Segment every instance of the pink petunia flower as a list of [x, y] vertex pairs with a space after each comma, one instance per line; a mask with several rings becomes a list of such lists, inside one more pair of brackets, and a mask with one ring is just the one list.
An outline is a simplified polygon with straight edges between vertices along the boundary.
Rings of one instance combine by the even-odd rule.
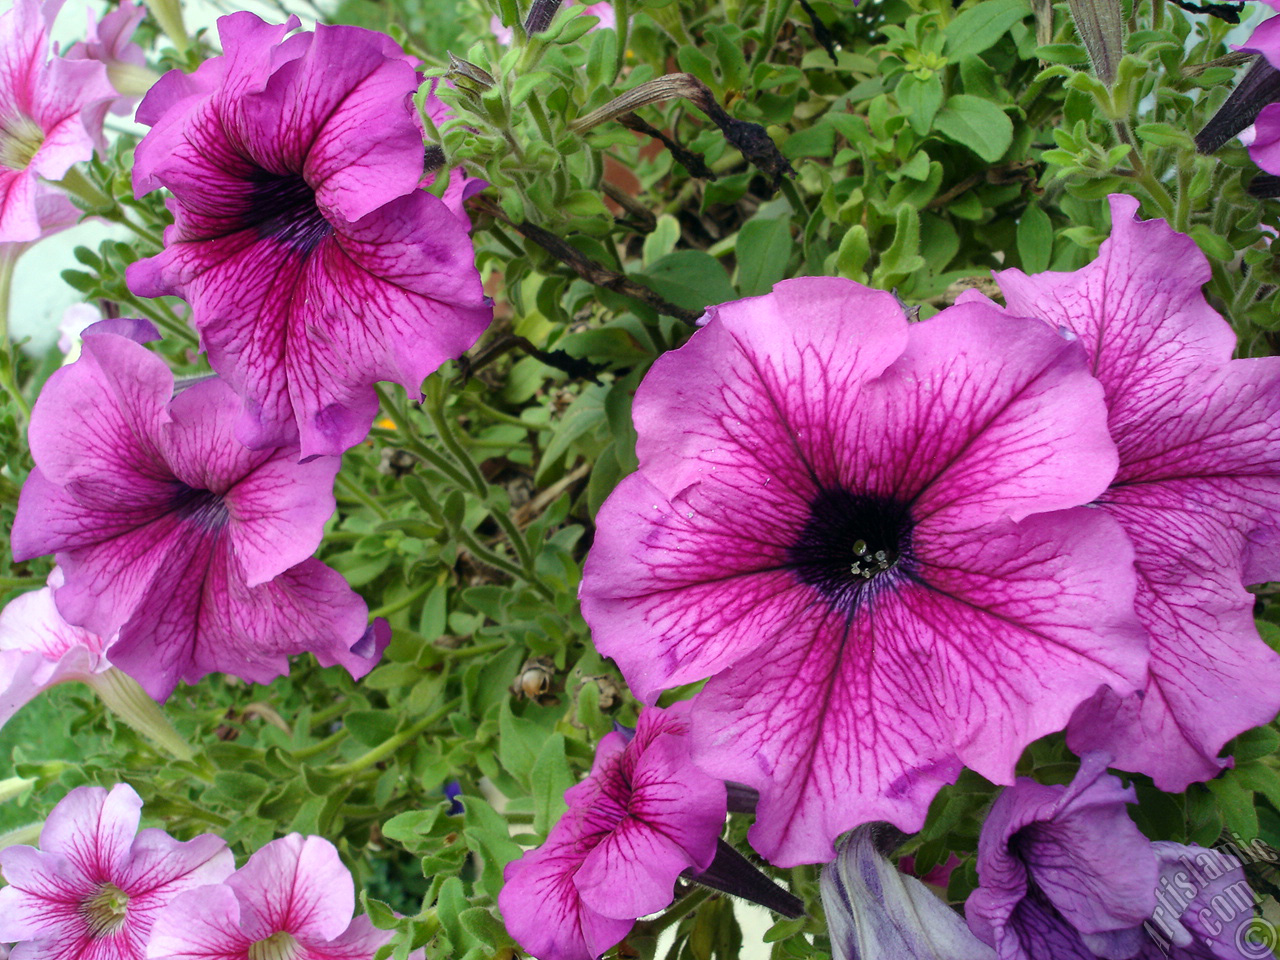
[[0, 243], [32, 241], [44, 234], [37, 209], [38, 198], [47, 190], [39, 180], [60, 180], [74, 163], [91, 158], [96, 143], [101, 144], [102, 121], [113, 92], [102, 63], [49, 56], [48, 20], [60, 4], [55, 0], [43, 7], [38, 0], [16, 0], [0, 17]]
[[1142, 682], [1147, 660], [1145, 634], [1134, 618], [1132, 552], [1119, 525], [1097, 510], [1075, 509], [1105, 491], [1117, 465], [1099, 385], [1089, 374], [1081, 347], [1034, 323], [1004, 318], [992, 307], [970, 303], [910, 325], [893, 295], [837, 278], [808, 278], [779, 283], [771, 294], [709, 308], [709, 322], [683, 347], [657, 360], [633, 403], [641, 469], [621, 483], [601, 509], [581, 588], [583, 609], [600, 652], [616, 660], [632, 688], [649, 703], [667, 688], [711, 677], [692, 703], [693, 760], [710, 773], [760, 790], [752, 846], [778, 865], [830, 861], [836, 836], [861, 823], [884, 819], [907, 831], [919, 830], [932, 797], [966, 765], [995, 782], [1011, 783], [1015, 762], [1028, 742], [1064, 727], [1074, 707], [1104, 684], [1132, 690]]
[[354, 918], [355, 892], [353, 880], [332, 843], [320, 837], [292, 834], [268, 843], [251, 856], [245, 866], [218, 884], [189, 891], [174, 899], [158, 919], [145, 954], [148, 960], [373, 960], [376, 950], [391, 939], [391, 932], [375, 929], [366, 915]]
[[332, 457], [299, 464], [296, 446], [250, 452], [231, 435], [240, 404], [227, 386], [215, 377], [189, 386], [174, 396], [174, 377], [162, 360], [135, 341], [156, 335], [143, 321], [105, 321], [85, 333], [81, 358], [52, 375], [34, 406], [29, 437], [36, 465], [22, 490], [12, 538], [14, 555], [25, 560], [54, 551], [67, 583], [54, 592], [58, 608], [68, 621], [106, 637], [119, 634], [108, 650], [112, 663], [134, 677], [154, 699], [164, 700], [181, 679], [191, 683], [213, 670], [264, 683], [287, 670], [287, 655], [309, 650], [325, 665], [339, 663], [359, 677], [373, 667], [388, 639], [384, 623], [368, 629], [366, 606], [337, 573], [311, 557], [334, 506], [332, 482], [340, 463]]
[[1106, 393], [1110, 431], [1119, 448], [1120, 471], [1097, 505], [1125, 528], [1136, 550], [1138, 616], [1151, 634], [1151, 666], [1143, 692], [1130, 696], [1107, 690], [1078, 712], [1067, 735], [1076, 753], [1103, 749], [1114, 756], [1113, 767], [1149, 774], [1163, 791], [1182, 792], [1190, 782], [1213, 778], [1225, 763], [1217, 753], [1235, 734], [1270, 721], [1280, 709], [1280, 657], [1260, 639], [1253, 620], [1254, 599], [1242, 585], [1280, 577], [1280, 358], [1231, 360], [1236, 335], [1205, 300], [1200, 288], [1210, 277], [1209, 263], [1193, 241], [1160, 221], [1135, 221], [1136, 199], [1112, 196], [1112, 233], [1094, 262], [1077, 272], [1028, 275], [1013, 269], [996, 274], [1011, 313], [1039, 318], [1077, 334]]
[[340, 453], [365, 437], [377, 408], [376, 381], [395, 381], [416, 395], [425, 376], [472, 345], [491, 319], [465, 226], [442, 201], [418, 188], [424, 173], [423, 133], [411, 100], [420, 82], [407, 56], [386, 36], [354, 27], [320, 25], [314, 33], [287, 35], [298, 21], [273, 27], [244, 11], [218, 21], [225, 55], [206, 61], [192, 76], [170, 71], [140, 104], [137, 118], [153, 127], [137, 149], [133, 183], [140, 194], [165, 186], [173, 193], [174, 220], [161, 255], [129, 266], [130, 288], [144, 296], [175, 294], [188, 299], [211, 364], [244, 401], [236, 435], [254, 449], [299, 441], [301, 457]]
[[94, 633], [68, 624], [58, 612], [53, 597], [53, 590], [63, 584], [62, 570], [55, 568], [49, 579], [49, 586], [19, 596], [0, 610], [0, 727], [23, 706], [46, 689], [60, 683], [74, 681], [87, 682], [112, 667], [104, 654], [106, 640]]
[[50, 813], [40, 835], [40, 849], [20, 845], [0, 850], [0, 868], [8, 885], [0, 890], [0, 941], [15, 942], [9, 960], [145, 960], [146, 944], [159, 912], [184, 890], [222, 881], [234, 871], [234, 858], [221, 838], [206, 834], [181, 843], [156, 827], [138, 831], [142, 801], [131, 787], [120, 783], [109, 792], [99, 787], [80, 787], [70, 792]]
[[539, 960], [593, 960], [627, 935], [636, 918], [663, 909], [671, 902], [675, 880], [683, 871], [705, 871], [717, 856], [717, 841], [726, 817], [725, 786], [694, 767], [689, 758], [687, 702], [665, 709], [650, 707], [641, 712], [634, 738], [629, 741], [620, 733], [610, 733], [600, 741], [590, 776], [564, 794], [569, 809], [550, 833], [545, 844], [507, 866], [499, 903], [510, 934]]
[[126, 116], [133, 112], [133, 103], [146, 92], [159, 77], [147, 66], [144, 50], [132, 40], [133, 34], [146, 15], [146, 7], [125, 0], [120, 5], [106, 14], [98, 21], [92, 9], [88, 13], [89, 18], [86, 40], [72, 45], [64, 55], [69, 59], [82, 59], [99, 61], [106, 67], [107, 77], [119, 96], [112, 105], [111, 112]]

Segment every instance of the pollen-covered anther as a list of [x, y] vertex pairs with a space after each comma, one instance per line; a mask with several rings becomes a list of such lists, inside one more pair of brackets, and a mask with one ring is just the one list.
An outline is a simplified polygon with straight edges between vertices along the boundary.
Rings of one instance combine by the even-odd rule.
[[110, 882], [101, 884], [96, 894], [82, 904], [81, 910], [89, 926], [91, 935], [96, 938], [108, 936], [119, 930], [123, 925], [127, 916], [127, 909], [130, 898], [128, 894]]

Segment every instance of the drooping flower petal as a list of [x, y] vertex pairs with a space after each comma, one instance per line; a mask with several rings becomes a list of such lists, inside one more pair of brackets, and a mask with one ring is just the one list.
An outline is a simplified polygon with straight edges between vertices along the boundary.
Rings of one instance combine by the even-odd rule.
[[206, 887], [177, 898], [158, 919], [147, 950], [147, 960], [251, 960], [267, 956], [295, 957], [299, 960], [371, 960], [376, 950], [390, 939], [392, 933], [375, 929], [366, 916], [351, 918], [355, 903], [354, 883], [333, 845], [321, 837], [292, 834], [264, 845], [244, 866], [216, 887]]
[[822, 870], [820, 888], [835, 960], [995, 960], [995, 953], [969, 931], [962, 918], [914, 877], [903, 874], [888, 861], [876, 845], [884, 830], [877, 824], [859, 826], [837, 845], [837, 859]]
[[154, 127], [138, 148], [134, 188], [144, 193], [163, 185], [175, 194], [175, 221], [161, 255], [129, 266], [131, 289], [147, 297], [174, 293], [188, 299], [212, 365], [245, 402], [237, 435], [253, 448], [278, 446], [299, 437], [302, 457], [340, 453], [365, 437], [377, 406], [374, 383], [390, 379], [415, 393], [423, 378], [473, 344], [492, 316], [475, 267], [467, 226], [443, 202], [419, 189], [425, 159], [421, 127], [409, 101], [419, 82], [408, 57], [385, 36], [353, 27], [320, 25], [315, 32], [283, 38], [292, 25], [270, 27], [249, 13], [238, 13], [219, 21], [225, 56], [208, 61], [191, 77], [171, 74], [162, 79], [139, 107], [139, 118]]
[[37, 466], [23, 488], [13, 535], [14, 555], [28, 558], [55, 551], [67, 581], [55, 594], [62, 616], [103, 636], [119, 635], [109, 651], [113, 663], [136, 678], [155, 699], [165, 699], [180, 679], [191, 682], [217, 669], [262, 683], [287, 670], [286, 656], [311, 649], [325, 663], [339, 662], [359, 676], [371, 669], [387, 638], [368, 633], [365, 605], [336, 572], [311, 558], [333, 507], [331, 484], [339, 462], [330, 457], [299, 465], [296, 447], [249, 451], [231, 436], [240, 405], [232, 392], [216, 378], [197, 383], [171, 399], [174, 379], [161, 359], [112, 329], [128, 329], [126, 321], [110, 321], [86, 332], [82, 359], [52, 375], [32, 414], [31, 443]]
[[509, 930], [522, 946], [541, 960], [591, 960], [626, 935], [635, 919], [670, 904], [676, 877], [688, 870], [699, 871], [711, 866], [726, 813], [725, 786], [696, 768], [689, 759], [687, 702], [665, 709], [645, 708], [631, 740], [612, 732], [601, 740], [590, 776], [566, 792], [567, 811], [543, 845], [507, 867], [499, 902]]
[[158, 913], [183, 891], [222, 880], [234, 871], [234, 859], [221, 838], [205, 834], [182, 844], [155, 827], [138, 831], [142, 801], [130, 787], [120, 784], [109, 792], [93, 786], [73, 789], [50, 814], [41, 833], [39, 850], [21, 845], [0, 850], [0, 866], [8, 885], [0, 890], [0, 940], [15, 942], [11, 960], [74, 960], [89, 956], [115, 960], [145, 960], [145, 947]]
[[16, 598], [0, 610], [0, 726], [7, 722], [20, 708], [40, 693], [58, 683], [87, 679], [110, 668], [110, 664], [104, 655], [105, 639], [91, 632], [68, 624], [57, 611], [52, 591], [63, 583], [61, 571], [55, 568], [48, 586]]
[[1077, 333], [1106, 392], [1110, 427], [1120, 455], [1120, 471], [1098, 504], [1123, 525], [1135, 547], [1138, 578], [1137, 610], [1152, 636], [1151, 674], [1141, 698], [1103, 692], [1071, 723], [1070, 742], [1076, 750], [1106, 749], [1117, 767], [1151, 774], [1161, 789], [1179, 793], [1192, 781], [1211, 778], [1224, 764], [1216, 754], [1230, 737], [1271, 719], [1280, 707], [1280, 658], [1261, 642], [1252, 623], [1253, 601], [1242, 585], [1280, 576], [1280, 365], [1276, 360], [1230, 360], [1235, 338], [1228, 324], [1207, 305], [1200, 287], [1210, 276], [1208, 262], [1191, 240], [1160, 221], [1135, 221], [1136, 200], [1112, 197], [1113, 232], [1093, 263], [1078, 271], [1027, 276], [1014, 269], [997, 274], [1011, 312], [1039, 318]]
[[1029, 741], [1064, 726], [1072, 708], [1107, 683], [1135, 688], [1146, 671], [1145, 638], [1132, 613], [1132, 553], [1119, 526], [1095, 510], [1047, 513], [1090, 501], [1105, 489], [1116, 468], [1099, 392], [1078, 347], [1031, 322], [1003, 322], [989, 306], [962, 306], [910, 327], [892, 297], [839, 279], [809, 279], [780, 283], [772, 294], [710, 309], [711, 321], [684, 347], [657, 361], [634, 401], [641, 470], [621, 483], [601, 510], [580, 594], [598, 649], [618, 662], [632, 688], [649, 701], [663, 688], [712, 677], [693, 703], [694, 760], [710, 772], [761, 791], [752, 845], [779, 865], [830, 860], [835, 836], [870, 819], [917, 830], [933, 795], [966, 764], [999, 783], [1011, 780], [1015, 758]]

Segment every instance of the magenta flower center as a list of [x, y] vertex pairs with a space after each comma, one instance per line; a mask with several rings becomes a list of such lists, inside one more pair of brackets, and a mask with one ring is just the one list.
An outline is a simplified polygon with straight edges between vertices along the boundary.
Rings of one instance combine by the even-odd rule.
[[890, 498], [857, 493], [841, 488], [823, 488], [809, 504], [809, 516], [795, 541], [787, 550], [789, 566], [801, 581], [817, 589], [833, 608], [844, 613], [851, 613], [876, 591], [889, 586], [911, 570], [911, 522], [907, 506]]
[[299, 946], [297, 941], [292, 935], [285, 931], [280, 931], [267, 938], [257, 941], [250, 945], [248, 952], [248, 960], [295, 960], [299, 952]]
[[96, 893], [81, 904], [81, 912], [87, 923], [92, 937], [97, 938], [108, 936], [118, 931], [124, 924], [127, 917], [127, 907], [130, 899], [128, 894], [109, 882], [99, 886]]
[[173, 512], [181, 519], [207, 531], [217, 532], [227, 525], [229, 518], [229, 512], [222, 497], [210, 491], [189, 487], [184, 484], [178, 484], [178, 489], [173, 502]]
[[44, 134], [40, 126], [27, 116], [20, 114], [0, 117], [0, 165], [17, 170], [25, 169], [43, 144]]
[[274, 240], [305, 257], [327, 236], [334, 231], [316, 205], [314, 191], [300, 175], [273, 176], [264, 172], [262, 179], [254, 183], [246, 214], [261, 235]]

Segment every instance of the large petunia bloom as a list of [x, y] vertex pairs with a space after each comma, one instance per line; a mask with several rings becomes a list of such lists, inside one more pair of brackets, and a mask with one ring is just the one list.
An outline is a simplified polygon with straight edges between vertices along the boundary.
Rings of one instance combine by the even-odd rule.
[[509, 931], [522, 947], [540, 960], [593, 960], [626, 936], [636, 918], [663, 909], [671, 902], [675, 881], [684, 870], [703, 871], [712, 865], [727, 812], [725, 785], [697, 769], [689, 759], [687, 703], [643, 709], [633, 738], [614, 732], [601, 739], [590, 776], [564, 794], [569, 809], [551, 831], [545, 844], [508, 865], [499, 904]]
[[860, 823], [884, 819], [909, 832], [919, 829], [932, 796], [966, 764], [995, 782], [1011, 782], [1016, 759], [1028, 742], [1065, 726], [1073, 707], [1106, 683], [1133, 690], [1146, 671], [1146, 638], [1133, 616], [1132, 551], [1119, 527], [1098, 510], [1074, 509], [1107, 489], [1116, 465], [1100, 391], [1078, 346], [1035, 323], [1005, 318], [981, 303], [952, 308], [923, 323], [909, 324], [894, 296], [839, 279], [809, 278], [780, 283], [770, 295], [709, 308], [709, 322], [683, 347], [659, 359], [637, 391], [634, 407], [640, 470], [622, 482], [602, 508], [580, 591], [598, 649], [617, 661], [633, 690], [650, 702], [665, 688], [711, 677], [692, 707], [694, 760], [712, 774], [757, 788], [761, 799], [750, 839], [757, 850], [779, 865], [832, 860], [834, 837]]
[[1136, 199], [1112, 196], [1112, 234], [1093, 263], [1076, 272], [1027, 275], [1012, 269], [996, 274], [1011, 313], [1039, 318], [1077, 334], [1106, 393], [1110, 431], [1119, 449], [1120, 471], [1097, 505], [1121, 524], [1134, 544], [1138, 577], [1137, 614], [1151, 634], [1150, 675], [1141, 694], [1129, 696], [1105, 690], [1073, 719], [1068, 740], [1077, 753], [1101, 749], [1114, 755], [1113, 766], [1151, 775], [1162, 790], [1181, 793], [1190, 782], [1212, 778], [1225, 764], [1217, 755], [1227, 739], [1271, 720], [1280, 708], [1280, 658], [1259, 637], [1252, 616], [1254, 600], [1242, 585], [1280, 577], [1280, 358], [1231, 360], [1236, 338], [1229, 325], [1206, 302], [1200, 288], [1210, 277], [1209, 263], [1193, 241], [1160, 221], [1135, 221]]
[[102, 63], [49, 56], [49, 20], [60, 4], [56, 1], [43, 5], [37, 0], [16, 0], [0, 17], [0, 243], [31, 241], [43, 235], [36, 201], [47, 189], [39, 180], [60, 180], [74, 163], [91, 158], [96, 141], [100, 142], [103, 117], [114, 94]]
[[70, 792], [50, 813], [40, 834], [40, 849], [20, 845], [0, 850], [0, 868], [8, 885], [0, 890], [0, 941], [15, 943], [9, 960], [145, 960], [147, 941], [159, 912], [184, 890], [222, 881], [234, 871], [234, 858], [222, 839], [206, 833], [184, 844], [157, 828], [138, 829], [143, 802], [131, 787], [119, 783], [110, 792], [98, 787], [80, 787]]
[[983, 825], [979, 841], [978, 868], [980, 884], [966, 902], [966, 918], [977, 936], [994, 947], [999, 960], [1244, 960], [1261, 955], [1249, 952], [1245, 939], [1255, 900], [1237, 859], [1217, 852], [1170, 843], [1149, 841], [1130, 820], [1126, 805], [1137, 800], [1134, 791], [1106, 772], [1107, 756], [1095, 752], [1085, 756], [1071, 785], [1043, 785], [1023, 777], [998, 797]]
[[173, 375], [161, 359], [124, 333], [147, 337], [143, 321], [105, 321], [86, 332], [80, 360], [53, 373], [36, 403], [29, 432], [36, 466], [23, 488], [11, 539], [15, 557], [25, 560], [54, 551], [67, 581], [54, 593], [59, 610], [68, 621], [106, 638], [119, 634], [108, 650], [111, 662], [135, 678], [158, 701], [168, 696], [179, 680], [193, 682], [211, 671], [224, 671], [260, 683], [287, 671], [287, 655], [309, 650], [325, 665], [340, 663], [358, 677], [372, 669], [386, 640], [383, 628], [368, 629], [366, 606], [337, 573], [311, 557], [334, 506], [332, 483], [339, 465], [336, 457], [298, 464], [297, 446], [250, 452], [231, 435], [240, 404], [227, 386], [214, 377], [174, 393]]
[[390, 940], [392, 933], [375, 928], [367, 916], [352, 917], [356, 903], [354, 882], [333, 844], [321, 837], [292, 834], [268, 843], [251, 856], [246, 865], [216, 886], [204, 886], [175, 898], [157, 920], [146, 953], [147, 960], [261, 960], [268, 957], [286, 960], [371, 960], [378, 948]]
[[175, 294], [188, 299], [211, 364], [245, 402], [237, 435], [252, 448], [272, 447], [299, 440], [302, 457], [340, 453], [365, 437], [378, 406], [373, 384], [393, 380], [415, 394], [426, 376], [473, 344], [491, 320], [466, 227], [444, 202], [418, 188], [424, 174], [424, 134], [411, 102], [420, 82], [408, 57], [388, 37], [356, 27], [324, 26], [285, 38], [297, 21], [274, 27], [243, 11], [218, 21], [224, 55], [205, 62], [193, 75], [172, 71], [155, 85], [139, 107], [138, 118], [153, 127], [137, 148], [133, 185], [140, 194], [167, 186], [175, 219], [162, 254], [129, 266], [130, 288], [144, 296]]

